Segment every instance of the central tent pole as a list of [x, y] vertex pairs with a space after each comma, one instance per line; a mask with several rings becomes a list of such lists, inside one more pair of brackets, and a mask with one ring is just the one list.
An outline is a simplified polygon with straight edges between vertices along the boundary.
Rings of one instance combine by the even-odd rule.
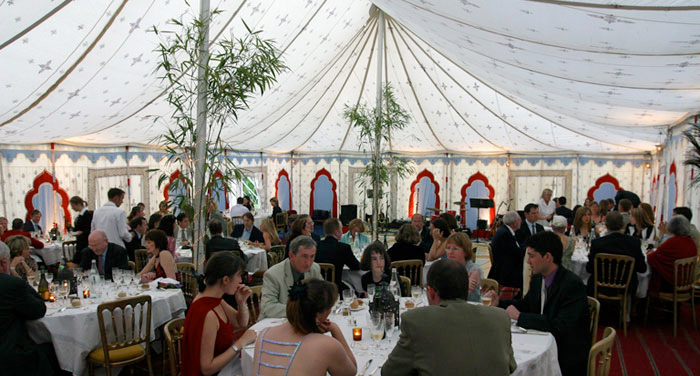
[[199, 271], [203, 271], [205, 221], [202, 215], [204, 205], [204, 180], [206, 172], [205, 167], [207, 131], [207, 73], [209, 54], [209, 34], [210, 12], [210, 0], [200, 0], [200, 19], [201, 23], [198, 59], [197, 100], [197, 116], [196, 135], [193, 141], [195, 146], [195, 171], [194, 214], [193, 222], [196, 229], [195, 234], [193, 254], [193, 261]]
[[372, 220], [372, 240], [377, 241], [378, 220], [380, 208], [379, 205], [379, 196], [380, 188], [379, 183], [381, 152], [381, 125], [382, 119], [383, 84], [382, 77], [385, 25], [384, 12], [377, 8], [378, 13], [377, 52], [377, 97], [376, 116], [377, 122], [375, 130], [375, 144], [373, 157], [374, 161], [375, 173], [373, 185], [373, 198], [372, 207], [373, 211]]

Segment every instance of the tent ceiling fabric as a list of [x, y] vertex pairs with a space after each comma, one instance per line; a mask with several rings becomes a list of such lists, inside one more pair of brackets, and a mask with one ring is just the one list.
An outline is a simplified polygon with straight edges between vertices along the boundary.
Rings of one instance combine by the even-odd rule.
[[[691, 1], [616, 1], [617, 9], [608, 1], [455, 1], [387, 0], [361, 1], [319, 0], [297, 1], [218, 0], [211, 5], [225, 11], [212, 26], [211, 35], [242, 35], [243, 20], [277, 43], [289, 68], [270, 91], [252, 101], [250, 109], [240, 114], [238, 123], [227, 127], [223, 134], [235, 150], [277, 153], [358, 152], [358, 134], [342, 116], [345, 105], [361, 102], [374, 107], [377, 81], [376, 50], [377, 21], [370, 9], [373, 3], [386, 13], [385, 54], [385, 77], [393, 84], [398, 100], [411, 115], [410, 126], [392, 135], [388, 150], [403, 153], [548, 153], [552, 152], [633, 153], [649, 151], [664, 140], [667, 128], [696, 113], [700, 102], [700, 8]], [[5, 143], [73, 142], [87, 144], [149, 144], [168, 126], [153, 122], [154, 116], [167, 116], [170, 112], [162, 96], [163, 88], [155, 73], [157, 36], [148, 31], [154, 24], [163, 29], [168, 19], [196, 13], [179, 0], [126, 1], [122, 0], [30, 1], [0, 0], [0, 57], [3, 67], [0, 88], [0, 135]]]

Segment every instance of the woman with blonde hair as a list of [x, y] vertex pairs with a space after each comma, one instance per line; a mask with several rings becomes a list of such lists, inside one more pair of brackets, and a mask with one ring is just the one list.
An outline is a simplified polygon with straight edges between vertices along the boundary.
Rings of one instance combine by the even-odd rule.
[[626, 232], [630, 235], [639, 238], [643, 243], [652, 244], [655, 242], [655, 226], [643, 209], [639, 208], [633, 208], [630, 212], [630, 222], [627, 227]]
[[355, 218], [349, 222], [348, 227], [348, 231], [344, 234], [342, 236], [340, 240], [342, 242], [351, 245], [352, 248], [362, 250], [371, 243], [371, 239], [368, 235], [364, 234], [365, 228], [364, 222], [360, 218]]
[[266, 250], [270, 250], [271, 246], [280, 245], [281, 241], [278, 236], [275, 226], [271, 218], [266, 218], [261, 221], [260, 229], [263, 233], [264, 243], [256, 242], [254, 244]]
[[11, 236], [6, 239], [6, 244], [10, 250], [10, 274], [16, 277], [26, 280], [28, 274], [34, 273], [38, 270], [38, 266], [35, 260], [31, 258], [30, 242], [27, 237], [20, 235], [14, 235], [16, 236]]
[[556, 205], [552, 197], [553, 193], [552, 189], [547, 188], [542, 191], [540, 200], [538, 202], [539, 213], [538, 214], [538, 223], [544, 226], [549, 226], [548, 222], [552, 219], [556, 209]]
[[445, 242], [445, 247], [447, 258], [456, 261], [466, 267], [469, 279], [468, 301], [481, 302], [480, 293], [480, 282], [483, 277], [483, 273], [479, 266], [473, 262], [474, 253], [471, 240], [465, 233], [457, 232], [449, 236]]
[[604, 222], [604, 215], [601, 215], [600, 209], [600, 205], [595, 201], [591, 201], [591, 205], [590, 203], [589, 208], [591, 211], [591, 221], [594, 225], [601, 222]]

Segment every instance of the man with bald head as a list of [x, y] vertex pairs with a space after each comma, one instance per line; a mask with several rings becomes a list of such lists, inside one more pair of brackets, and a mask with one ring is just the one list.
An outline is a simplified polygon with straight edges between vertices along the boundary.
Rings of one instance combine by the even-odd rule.
[[425, 226], [425, 221], [423, 215], [419, 213], [415, 213], [411, 219], [411, 224], [416, 227], [421, 236], [421, 241], [419, 245], [427, 254], [432, 246], [433, 239], [427, 226]]
[[118, 268], [127, 269], [129, 268], [126, 250], [122, 247], [113, 243], [109, 243], [105, 232], [100, 230], [96, 230], [91, 232], [88, 238], [88, 247], [81, 251], [78, 258], [74, 257], [74, 262], [84, 270], [90, 270], [92, 261], [95, 260], [97, 265], [99, 274], [104, 275], [106, 279], [112, 279], [112, 268]]

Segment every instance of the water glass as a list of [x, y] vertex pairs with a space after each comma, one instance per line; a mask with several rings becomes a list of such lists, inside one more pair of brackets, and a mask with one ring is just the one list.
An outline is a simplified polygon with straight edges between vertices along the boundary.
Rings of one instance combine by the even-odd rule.
[[384, 334], [384, 320], [381, 313], [377, 312], [373, 312], [370, 316], [370, 333], [373, 341], [374, 341], [376, 350], [380, 350], [378, 343], [383, 338]]
[[417, 304], [418, 302], [418, 300], [421, 296], [423, 292], [421, 287], [417, 285], [415, 285], [411, 287], [411, 294], [415, 303]]
[[370, 303], [372, 303], [374, 298], [375, 290], [375, 285], [373, 284], [368, 284], [367, 289], [367, 293], [369, 300]]
[[392, 312], [385, 312], [384, 315], [386, 337], [388, 341], [389, 340], [393, 337], [395, 326], [395, 314]]
[[354, 292], [353, 290], [348, 288], [342, 291], [343, 301], [343, 302], [347, 307], [352, 301], [354, 296]]

